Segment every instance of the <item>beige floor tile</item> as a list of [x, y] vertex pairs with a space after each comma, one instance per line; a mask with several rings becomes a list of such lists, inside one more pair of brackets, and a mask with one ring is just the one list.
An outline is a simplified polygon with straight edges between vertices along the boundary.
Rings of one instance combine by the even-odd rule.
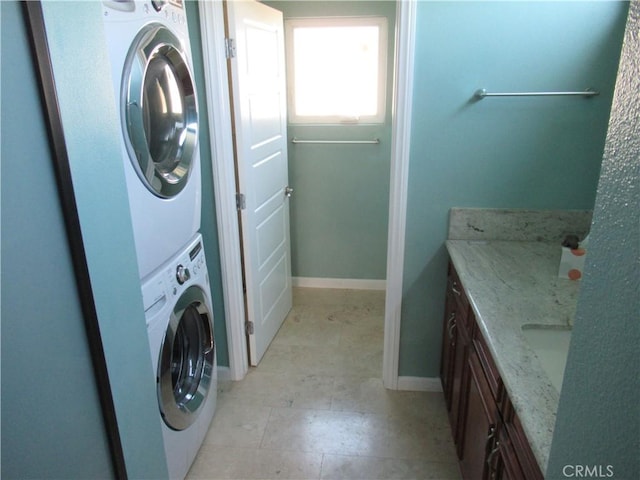
[[226, 479], [318, 479], [320, 475], [322, 455], [313, 453], [286, 451], [275, 451], [267, 450], [203, 445], [186, 478], [187, 480]]
[[208, 432], [204, 440], [204, 444], [221, 446], [248, 447], [257, 448], [262, 440], [271, 411], [270, 407], [249, 406], [236, 403], [227, 395], [221, 395], [217, 403], [217, 409]]
[[362, 345], [366, 345], [381, 351], [383, 350], [384, 334], [384, 318], [381, 316], [368, 318], [365, 322], [361, 322], [357, 324], [345, 324], [341, 326], [340, 333], [339, 345], [344, 348], [349, 349], [355, 346]]
[[230, 380], [226, 380], [222, 381], [223, 380], [218, 379], [217, 384], [217, 392], [218, 398], [222, 395], [226, 394], [226, 392], [230, 391], [233, 387], [235, 385], [242, 382], [234, 382]]
[[342, 289], [299, 288], [293, 288], [293, 301], [294, 305], [323, 305], [331, 307], [350, 305], [362, 306], [363, 305], [383, 311], [384, 311], [385, 291]]
[[271, 449], [291, 450], [322, 453], [346, 453], [356, 455], [374, 455], [372, 440], [380, 428], [379, 419], [364, 414], [349, 412], [338, 412], [311, 410], [275, 409], [266, 430], [261, 447]]
[[258, 367], [251, 370], [243, 381], [219, 383], [217, 411], [208, 434], [187, 479], [219, 478], [248, 479], [269, 478], [314, 479], [325, 478], [395, 478], [458, 479], [459, 475], [442, 394], [419, 392], [398, 392], [386, 390], [381, 382], [384, 327], [384, 292], [349, 290], [294, 288], [294, 307]]
[[393, 391], [385, 388], [379, 377], [336, 376], [331, 409], [338, 411], [348, 411], [383, 414], [436, 422], [441, 421], [443, 425], [447, 425], [447, 417], [444, 399], [441, 393], [403, 391]]
[[259, 372], [305, 375], [314, 375], [333, 376], [343, 372], [347, 365], [345, 350], [332, 345], [305, 346], [301, 345], [288, 345], [272, 344], [269, 348], [258, 367]]
[[357, 345], [347, 348], [332, 345], [318, 346], [286, 345], [272, 344], [257, 369], [269, 373], [279, 373], [301, 375], [335, 376], [342, 375], [346, 372], [360, 376], [381, 376], [382, 370], [382, 348], [374, 347], [367, 345]]
[[276, 373], [266, 372], [259, 367], [258, 369], [251, 369], [243, 381], [237, 383], [226, 393], [226, 397], [235, 404], [267, 406], [272, 407], [286, 407], [327, 410], [331, 408], [335, 380], [333, 376]]
[[335, 455], [324, 454], [322, 465], [321, 479], [330, 480], [345, 479], [352, 480], [388, 480], [411, 479], [457, 480], [461, 477], [456, 463], [431, 462], [418, 459], [404, 459]]
[[384, 430], [376, 439], [379, 449], [382, 453], [375, 456], [394, 458], [411, 458], [429, 461], [448, 462], [454, 462], [456, 458], [455, 447], [452, 440], [449, 425], [439, 419], [435, 420], [419, 421], [413, 418], [400, 416], [388, 416], [385, 425]]
[[325, 453], [398, 458], [417, 458], [431, 460], [453, 459], [455, 454], [451, 440], [449, 430], [435, 424], [384, 415], [367, 413], [287, 409], [277, 408], [272, 411], [261, 446], [263, 448]]
[[336, 322], [347, 325], [357, 325], [365, 323], [369, 324], [373, 319], [376, 323], [381, 321], [381, 327], [384, 316], [384, 309], [365, 305], [346, 305], [342, 306], [337, 306], [333, 308], [327, 308], [327, 314], [329, 319]]
[[[376, 346], [362, 345], [354, 345], [346, 349], [345, 358], [344, 362], [348, 367], [341, 370], [342, 373], [348, 372], [356, 376], [377, 376], [381, 377], [383, 364], [383, 349]], [[336, 372], [336, 377], [341, 372]]]
[[348, 290], [340, 289], [303, 288], [302, 288], [293, 288], [293, 304], [303, 306], [311, 305], [320, 306], [318, 305], [331, 306], [341, 305], [350, 301], [349, 297]]
[[311, 306], [294, 306], [274, 340], [272, 344], [279, 345], [306, 345], [310, 346], [327, 345], [338, 345], [340, 338], [341, 330], [340, 326], [333, 320], [329, 318], [328, 309], [325, 307]]

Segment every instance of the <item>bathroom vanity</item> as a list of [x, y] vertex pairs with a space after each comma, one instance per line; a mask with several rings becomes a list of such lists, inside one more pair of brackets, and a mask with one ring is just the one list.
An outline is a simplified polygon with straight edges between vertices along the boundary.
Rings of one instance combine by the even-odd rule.
[[485, 240], [448, 240], [446, 244], [450, 259], [443, 331], [441, 377], [453, 435], [463, 477], [470, 479], [516, 478], [542, 479], [546, 470], [572, 323], [575, 313], [579, 282], [557, 278], [560, 249], [558, 242]]

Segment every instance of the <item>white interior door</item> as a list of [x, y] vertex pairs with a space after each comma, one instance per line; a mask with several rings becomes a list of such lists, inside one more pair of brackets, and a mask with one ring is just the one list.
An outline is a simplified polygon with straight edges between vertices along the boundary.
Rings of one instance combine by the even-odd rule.
[[241, 210], [242, 245], [246, 286], [246, 302], [249, 325], [248, 332], [249, 359], [252, 366], [258, 364], [292, 306], [290, 254], [288, 168], [286, 126], [286, 94], [283, 17], [281, 12], [254, 1], [239, 0], [227, 2], [229, 37], [234, 41], [235, 55], [231, 59], [232, 90], [238, 183], [240, 193], [244, 195], [244, 206]]

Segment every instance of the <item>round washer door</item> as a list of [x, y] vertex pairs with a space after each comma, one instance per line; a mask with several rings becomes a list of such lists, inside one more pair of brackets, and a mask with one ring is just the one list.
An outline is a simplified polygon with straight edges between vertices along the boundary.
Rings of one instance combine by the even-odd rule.
[[211, 383], [215, 351], [212, 322], [212, 315], [206, 303], [206, 296], [199, 287], [191, 286], [180, 297], [171, 316], [162, 347], [158, 364], [157, 384], [160, 412], [166, 424], [174, 430], [184, 430], [194, 423], [205, 403]]
[[170, 198], [178, 194], [186, 186], [196, 150], [198, 131], [198, 116], [195, 84], [180, 41], [169, 29], [160, 24], [149, 24], [140, 31], [130, 48], [125, 65], [122, 93], [122, 111], [127, 149], [134, 167], [146, 187], [153, 193], [162, 198]]

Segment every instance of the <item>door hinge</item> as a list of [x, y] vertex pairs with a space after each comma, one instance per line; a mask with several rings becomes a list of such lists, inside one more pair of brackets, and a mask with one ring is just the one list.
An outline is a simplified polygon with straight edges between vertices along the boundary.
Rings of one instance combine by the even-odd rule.
[[236, 54], [236, 49], [235, 40], [232, 38], [225, 38], [225, 55], [227, 59], [235, 58]]
[[245, 325], [246, 329], [246, 334], [249, 335], [253, 335], [254, 333], [254, 323], [251, 321], [247, 321]]
[[236, 204], [237, 210], [244, 210], [246, 207], [246, 199], [244, 194], [240, 193], [236, 193]]

